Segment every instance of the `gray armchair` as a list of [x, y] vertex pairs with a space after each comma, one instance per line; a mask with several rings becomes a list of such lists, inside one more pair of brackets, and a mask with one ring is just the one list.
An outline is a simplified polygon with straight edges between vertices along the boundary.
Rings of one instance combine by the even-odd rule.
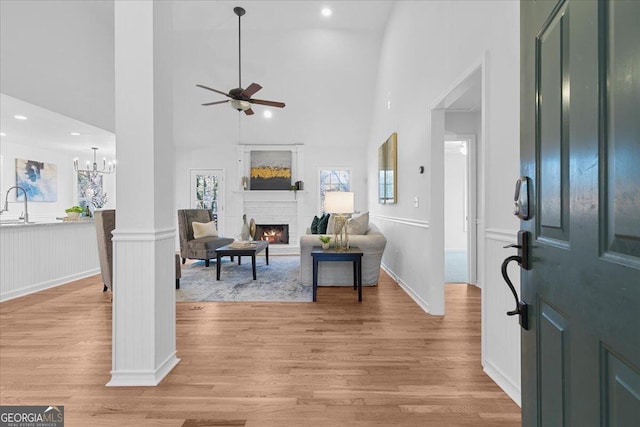
[[115, 209], [107, 210], [95, 210], [94, 217], [96, 228], [100, 268], [103, 281], [103, 291], [112, 290], [112, 277], [113, 267], [112, 244], [112, 232], [115, 228]]
[[[95, 210], [94, 217], [96, 228], [100, 268], [103, 281], [103, 291], [112, 290], [113, 267], [112, 233], [115, 228], [116, 222], [116, 212], [111, 208], [106, 210]], [[181, 272], [180, 259], [179, 255], [175, 253], [175, 271], [176, 289], [179, 289], [180, 285]]]
[[216, 249], [233, 242], [233, 238], [228, 238], [217, 236], [211, 236], [194, 239], [192, 223], [197, 222], [206, 223], [214, 220], [212, 212], [208, 210], [200, 209], [182, 209], [177, 211], [178, 217], [180, 244], [180, 252], [183, 265], [187, 258], [192, 259], [204, 260], [207, 268], [211, 259], [216, 258]]

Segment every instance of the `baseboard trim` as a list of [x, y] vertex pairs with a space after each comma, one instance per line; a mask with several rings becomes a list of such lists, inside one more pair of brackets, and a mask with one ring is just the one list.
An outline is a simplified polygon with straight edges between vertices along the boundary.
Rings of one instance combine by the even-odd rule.
[[517, 405], [521, 407], [521, 391], [519, 387], [511, 381], [497, 368], [492, 364], [485, 359], [484, 359], [482, 364], [483, 366], [483, 371], [506, 393]]
[[397, 282], [400, 287], [412, 298], [425, 313], [432, 315], [429, 311], [429, 304], [425, 301], [417, 294], [413, 290], [409, 285], [400, 278], [387, 266], [383, 263], [381, 263], [381, 267], [393, 280]]
[[108, 387], [125, 387], [148, 386], [157, 386], [181, 360], [177, 357], [175, 352], [164, 361], [155, 371], [139, 370], [129, 370], [111, 371], [112, 376], [110, 381], [105, 385]]
[[95, 268], [87, 271], [39, 283], [27, 287], [14, 290], [0, 294], [0, 302], [8, 301], [17, 298], [29, 295], [43, 290], [63, 285], [68, 283], [74, 281], [95, 275], [100, 273], [100, 268]]

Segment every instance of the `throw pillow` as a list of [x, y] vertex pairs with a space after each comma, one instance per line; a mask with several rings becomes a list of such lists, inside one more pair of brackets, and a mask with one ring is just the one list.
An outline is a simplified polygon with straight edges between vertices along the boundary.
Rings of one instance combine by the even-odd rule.
[[330, 215], [331, 214], [327, 213], [320, 218], [318, 228], [318, 234], [326, 234]]
[[358, 216], [352, 218], [348, 220], [347, 225], [347, 230], [350, 235], [362, 235], [366, 234], [368, 228], [369, 218], [369, 211]]
[[216, 225], [214, 221], [206, 223], [202, 223], [193, 221], [192, 224], [194, 238], [197, 239], [204, 237], [217, 237], [218, 233]]
[[318, 231], [318, 227], [320, 219], [316, 216], [315, 215], [312, 221], [310, 229], [312, 234], [319, 234]]
[[331, 217], [330, 217], [325, 234], [333, 234], [334, 230], [335, 215]]

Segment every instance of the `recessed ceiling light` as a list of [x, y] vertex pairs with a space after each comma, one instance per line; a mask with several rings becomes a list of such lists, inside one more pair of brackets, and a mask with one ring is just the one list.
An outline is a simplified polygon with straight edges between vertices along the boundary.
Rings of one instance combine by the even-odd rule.
[[332, 10], [328, 8], [323, 8], [321, 12], [323, 16], [328, 17], [332, 15]]
[[265, 118], [271, 118], [272, 116], [272, 112], [269, 110], [265, 110], [263, 114]]
[[14, 118], [20, 120], [27, 120], [27, 117], [22, 115], [14, 115]]
[[0, 136], [4, 136], [2, 137], [6, 136], [6, 133], [2, 132], [0, 132]]
[[82, 135], [78, 132], [69, 132], [70, 135], [75, 136], [79, 136]]

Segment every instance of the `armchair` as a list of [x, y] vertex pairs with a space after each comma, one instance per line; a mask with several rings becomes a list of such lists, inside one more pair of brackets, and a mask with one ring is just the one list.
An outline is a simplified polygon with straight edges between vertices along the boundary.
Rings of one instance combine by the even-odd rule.
[[[105, 210], [98, 210], [94, 211], [94, 219], [96, 227], [97, 238], [99, 258], [101, 274], [103, 281], [103, 292], [109, 290], [113, 290], [112, 284], [113, 274], [113, 260], [112, 237], [112, 233], [115, 228], [116, 222], [116, 211], [113, 209], [107, 209]], [[179, 289], [180, 285], [181, 272], [180, 259], [179, 255], [175, 253], [175, 279], [176, 289]]]
[[205, 267], [209, 267], [210, 259], [216, 258], [216, 249], [226, 245], [232, 243], [235, 239], [217, 236], [210, 236], [198, 238], [194, 238], [192, 223], [197, 222], [206, 223], [214, 220], [212, 212], [208, 210], [200, 209], [181, 209], [177, 211], [178, 218], [180, 245], [180, 253], [183, 265], [187, 258], [192, 259], [205, 260]]

